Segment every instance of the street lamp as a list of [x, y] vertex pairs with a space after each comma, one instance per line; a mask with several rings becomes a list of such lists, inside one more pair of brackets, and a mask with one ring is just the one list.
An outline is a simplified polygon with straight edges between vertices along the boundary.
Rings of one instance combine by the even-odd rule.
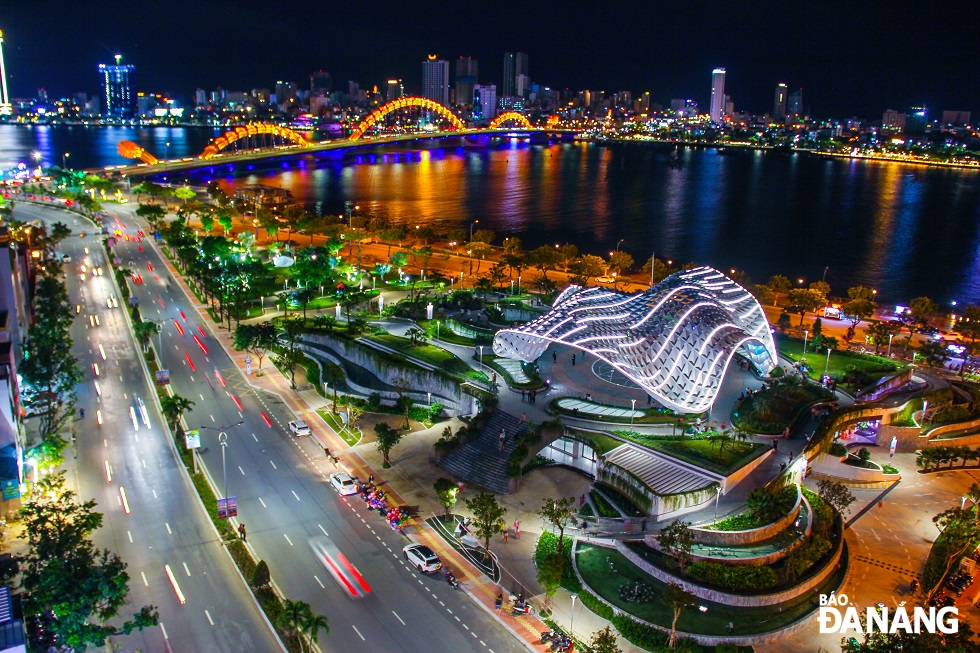
[[889, 340], [888, 349], [886, 357], [890, 357], [890, 351], [894, 334], [892, 333], [893, 334], [889, 334]]
[[620, 249], [620, 246], [624, 241], [626, 239], [620, 239], [617, 243], [616, 248], [617, 253]]
[[570, 632], [569, 634], [573, 641], [574, 639], [574, 615], [575, 605], [578, 598], [578, 594], [572, 594], [571, 597], [572, 604], [570, 626]]
[[169, 150], [170, 142], [165, 142], [165, 157], [168, 161], [169, 159]]
[[808, 330], [804, 330], [804, 335], [805, 333], [804, 341], [803, 354], [805, 357], [807, 342], [808, 334]]
[[630, 421], [631, 426], [633, 425], [634, 421], [636, 399], [634, 398], [635, 399], [631, 399], [632, 403], [631, 422]]
[[201, 426], [200, 429], [208, 429], [218, 431], [218, 440], [221, 447], [222, 457], [223, 483], [222, 494], [222, 498], [227, 499], [227, 486], [226, 463], [226, 454], [225, 450], [227, 446], [227, 430], [243, 424], [243, 420], [235, 424], [228, 426], [215, 427]]
[[826, 266], [823, 272], [822, 278], [822, 282], [825, 282], [825, 278], [827, 273], [829, 269], [829, 266]]
[[518, 281], [518, 295], [521, 295], [521, 277], [519, 274]]
[[479, 224], [479, 220], [474, 220], [476, 221], [471, 222], [470, 229], [470, 242], [474, 241], [473, 240], [473, 231], [475, 224]]
[[482, 345], [479, 346], [480, 358], [480, 364], [483, 365], [483, 354], [484, 346]]
[[66, 166], [66, 160], [70, 155], [69, 151], [62, 154], [62, 168], [63, 170], [67, 169]]
[[827, 349], [827, 356], [826, 360], [824, 376], [826, 376], [828, 372], [829, 368], [829, 361], [831, 352], [831, 348], [829, 346]]
[[42, 157], [42, 153], [38, 150], [33, 150], [31, 153], [31, 157], [40, 168], [40, 166]]

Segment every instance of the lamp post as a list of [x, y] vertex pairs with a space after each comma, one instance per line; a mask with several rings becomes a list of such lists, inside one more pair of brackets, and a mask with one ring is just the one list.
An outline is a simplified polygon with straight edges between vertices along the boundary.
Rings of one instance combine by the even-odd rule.
[[804, 330], [804, 335], [805, 333], [804, 341], [803, 354], [805, 357], [806, 351], [807, 342], [808, 334], [808, 330]]
[[67, 169], [66, 166], [66, 160], [70, 155], [69, 151], [62, 154], [62, 168], [63, 170]]
[[824, 269], [822, 277], [822, 282], [825, 282], [826, 275], [829, 270], [829, 266], [826, 266]]
[[890, 351], [894, 334], [892, 333], [893, 334], [889, 334], [889, 341], [887, 353], [886, 357], [890, 357]]
[[578, 594], [572, 594], [571, 597], [572, 604], [570, 624], [570, 630], [569, 634], [573, 641], [574, 639], [574, 615], [575, 605], [578, 598]]
[[631, 420], [630, 424], [633, 425], [634, 421], [636, 399], [634, 398], [635, 399], [631, 399], [632, 405]]
[[206, 429], [218, 431], [218, 440], [221, 447], [222, 457], [223, 483], [222, 494], [222, 498], [227, 499], [227, 486], [226, 463], [226, 454], [225, 450], [227, 446], [227, 435], [226, 431], [243, 424], [243, 420], [235, 424], [229, 426], [213, 427], [204, 426], [198, 427], [202, 430]]
[[521, 277], [519, 274], [518, 281], [518, 295], [520, 295], [522, 294], [521, 289]]
[[165, 157], [168, 161], [169, 159], [169, 150], [170, 142], [165, 142]]
[[479, 220], [476, 220], [470, 223], [470, 242], [474, 241], [473, 240], [473, 231], [475, 224], [479, 224]]
[[824, 375], [826, 376], [828, 372], [829, 368], [829, 361], [831, 352], [831, 348], [829, 346], [827, 349], [827, 355]]
[[480, 344], [479, 348], [480, 358], [480, 364], [483, 365], [483, 354], [484, 346]]
[[620, 251], [620, 245], [623, 243], [625, 239], [620, 239], [617, 243], [616, 248], [616, 252]]

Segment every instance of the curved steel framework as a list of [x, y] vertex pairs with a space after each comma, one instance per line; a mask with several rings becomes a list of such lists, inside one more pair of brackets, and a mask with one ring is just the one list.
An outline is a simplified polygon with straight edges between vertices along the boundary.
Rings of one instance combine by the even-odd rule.
[[120, 156], [125, 158], [138, 159], [150, 165], [154, 165], [158, 163], [158, 159], [136, 143], [124, 139], [117, 144], [117, 150]]
[[528, 119], [521, 113], [514, 111], [509, 111], [500, 114], [490, 122], [488, 129], [498, 129], [503, 123], [508, 122], [518, 123], [522, 127], [530, 129], [532, 126]]
[[361, 121], [350, 135], [349, 140], [354, 141], [359, 139], [370, 129], [390, 113], [407, 108], [419, 108], [431, 111], [438, 114], [451, 124], [454, 130], [461, 130], [465, 129], [464, 123], [450, 109], [439, 103], [426, 98], [408, 96], [396, 99], [381, 106], [373, 111]]
[[230, 130], [216, 139], [201, 152], [199, 159], [209, 159], [230, 145], [242, 139], [259, 135], [267, 134], [283, 138], [301, 147], [308, 147], [309, 143], [302, 135], [291, 129], [268, 123], [250, 123]]
[[558, 297], [549, 313], [521, 327], [499, 331], [493, 340], [493, 351], [499, 356], [534, 362], [554, 342], [576, 347], [606, 361], [632, 380], [663, 405], [684, 413], [698, 413], [707, 410], [714, 401], [732, 357], [740, 351], [760, 373], [766, 374], [776, 365], [777, 355], [768, 321], [758, 301], [745, 289], [713, 268], [701, 267], [676, 273], [645, 291], [629, 294], [598, 287], [569, 287]]

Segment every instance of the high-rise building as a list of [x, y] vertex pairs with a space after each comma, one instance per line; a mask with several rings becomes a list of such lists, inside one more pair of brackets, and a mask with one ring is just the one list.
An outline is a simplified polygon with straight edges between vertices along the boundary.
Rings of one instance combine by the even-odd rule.
[[725, 68], [715, 68], [712, 72], [712, 78], [710, 108], [710, 117], [713, 122], [721, 122], [724, 116], [725, 86], [726, 71]]
[[525, 74], [518, 74], [515, 79], [515, 95], [526, 98], [530, 92], [531, 82], [529, 76]]
[[3, 32], [0, 30], [0, 115], [10, 115], [12, 112], [12, 105], [9, 97], [6, 76], [5, 65], [3, 55]]
[[802, 89], [799, 89], [789, 94], [787, 104], [787, 113], [791, 116], [799, 116], [803, 115], [803, 93]]
[[405, 94], [404, 87], [402, 79], [389, 79], [387, 82], [386, 94], [385, 96], [386, 102], [389, 102], [404, 96]]
[[952, 111], [944, 110], [942, 114], [942, 125], [961, 126], [970, 124], [971, 111]]
[[474, 119], [479, 120], [492, 120], [497, 114], [497, 102], [496, 85], [478, 85], [474, 85], [473, 96], [473, 111]]
[[195, 92], [195, 104], [198, 106], [203, 106], [207, 104], [207, 94], [205, 90], [201, 88], [197, 88]]
[[310, 77], [310, 90], [311, 96], [326, 96], [330, 94], [332, 90], [332, 78], [329, 72], [321, 70], [313, 73]]
[[528, 75], [528, 55], [522, 52], [514, 53], [505, 52], [504, 56], [503, 69], [503, 78], [502, 95], [507, 96], [518, 95], [517, 88], [517, 79], [518, 75]]
[[645, 91], [642, 95], [640, 99], [640, 110], [647, 113], [650, 109], [651, 100], [651, 96], [649, 91]]
[[276, 102], [281, 108], [291, 103], [295, 103], [297, 99], [297, 85], [293, 82], [289, 82], [277, 81], [275, 87]]
[[131, 76], [135, 71], [135, 65], [120, 65], [122, 55], [117, 54], [115, 57], [116, 65], [99, 64], [99, 71], [102, 90], [102, 103], [103, 115], [108, 118], [115, 118], [128, 119], [133, 117], [135, 108], [133, 95], [131, 89]]
[[882, 127], [886, 129], [893, 129], [901, 132], [905, 127], [906, 117], [905, 113], [891, 109], [887, 109], [883, 114], [882, 123]]
[[422, 96], [448, 106], [450, 86], [449, 81], [449, 65], [447, 61], [439, 58], [434, 54], [430, 54], [422, 64]]
[[773, 117], [777, 119], [784, 119], [787, 114], [788, 89], [786, 83], [779, 83], [776, 88], [774, 98]]
[[460, 56], [456, 61], [455, 80], [455, 103], [459, 105], [469, 105], [473, 103], [473, 87], [478, 83], [478, 61], [469, 57], [464, 57]]

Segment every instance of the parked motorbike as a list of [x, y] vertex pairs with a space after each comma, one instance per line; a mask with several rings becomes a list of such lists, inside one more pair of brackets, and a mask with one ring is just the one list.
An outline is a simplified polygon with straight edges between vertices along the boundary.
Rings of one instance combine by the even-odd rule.
[[459, 589], [459, 583], [451, 572], [446, 571], [444, 575], [448, 584], [454, 588], [452, 589]]

